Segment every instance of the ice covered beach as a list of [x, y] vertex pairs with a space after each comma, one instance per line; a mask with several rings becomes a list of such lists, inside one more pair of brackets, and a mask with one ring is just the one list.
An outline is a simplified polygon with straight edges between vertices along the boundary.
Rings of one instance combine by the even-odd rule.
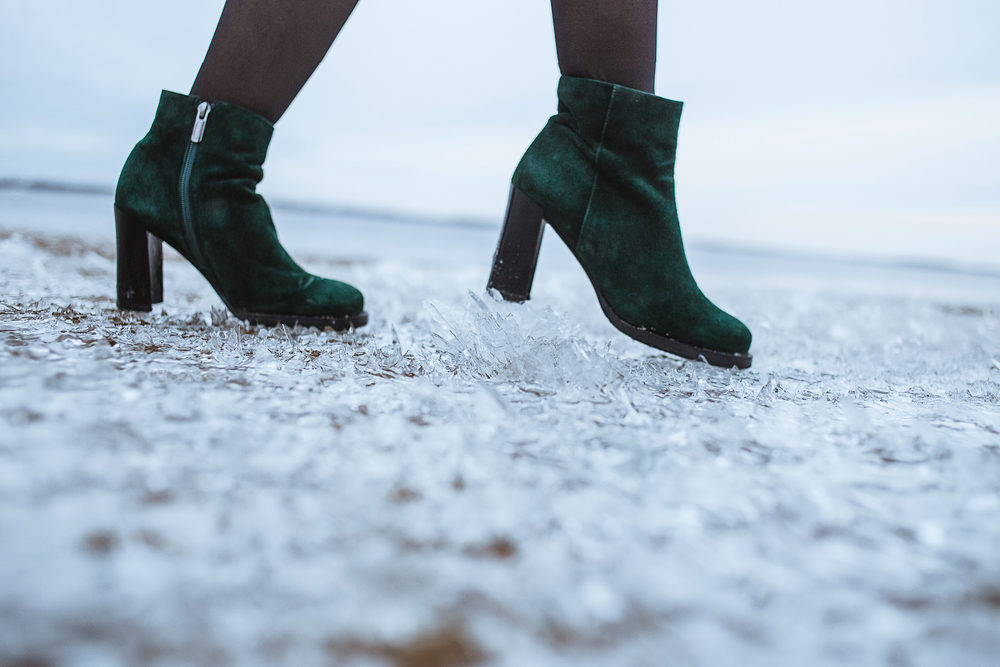
[[205, 281], [173, 253], [166, 262], [166, 301], [148, 315], [116, 311], [110, 201], [101, 196], [5, 192], [0, 206], [0, 665], [387, 665], [398, 667], [482, 665], [988, 665], [1000, 656], [1000, 275], [788, 258], [695, 247], [690, 258], [704, 289], [754, 330], [754, 367], [741, 373], [675, 359], [627, 340], [605, 322], [587, 282], [552, 234], [544, 245], [534, 298], [524, 306], [499, 303], [482, 292], [496, 229], [278, 211], [279, 232], [307, 268], [353, 282], [365, 292], [372, 322], [355, 333], [249, 328], [228, 316]]

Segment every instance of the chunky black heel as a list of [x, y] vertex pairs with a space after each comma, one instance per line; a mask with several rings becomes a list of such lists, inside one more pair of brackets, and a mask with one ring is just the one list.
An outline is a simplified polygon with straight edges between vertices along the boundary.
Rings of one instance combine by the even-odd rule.
[[522, 302], [529, 298], [544, 229], [543, 208], [516, 187], [511, 186], [507, 210], [494, 258], [487, 289], [496, 289], [505, 300]]
[[152, 304], [162, 302], [162, 241], [151, 234], [128, 214], [115, 206], [117, 282], [117, 306], [122, 309], [148, 312], [152, 310]]

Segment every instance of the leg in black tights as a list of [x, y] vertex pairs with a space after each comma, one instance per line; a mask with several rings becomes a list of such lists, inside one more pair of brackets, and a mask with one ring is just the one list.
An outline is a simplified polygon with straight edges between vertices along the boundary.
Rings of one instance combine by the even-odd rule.
[[657, 0], [551, 0], [559, 67], [562, 74], [610, 82], [652, 93], [654, 88], [657, 30]]
[[[227, 101], [250, 109], [275, 122], [280, 118], [322, 59], [356, 6], [358, 0], [301, 0], [280, 3], [273, 0], [227, 0], [212, 42], [190, 93], [210, 101]], [[551, 0], [559, 65], [562, 74], [612, 82], [653, 93], [656, 50], [657, 0]]]
[[275, 122], [280, 118], [321, 61], [353, 11], [358, 0], [296, 0], [292, 2], [277, 2], [273, 0], [227, 0], [211, 44], [190, 93], [205, 100], [230, 102], [252, 110]]

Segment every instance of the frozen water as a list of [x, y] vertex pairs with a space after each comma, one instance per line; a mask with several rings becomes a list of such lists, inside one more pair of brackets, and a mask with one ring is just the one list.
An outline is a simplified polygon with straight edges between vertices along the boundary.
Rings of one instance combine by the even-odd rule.
[[228, 316], [209, 287], [188, 264], [169, 253], [165, 303], [147, 315], [115, 310], [112, 248], [103, 228], [86, 222], [72, 234], [32, 221], [33, 231], [17, 231], [7, 215], [0, 250], [0, 664], [35, 658], [41, 664], [735, 665], [739, 664], [982, 665], [996, 661], [1000, 636], [1000, 278], [694, 252], [697, 273], [709, 294], [744, 318], [755, 333], [755, 367], [742, 373], [679, 360], [631, 342], [606, 324], [585, 281], [549, 238], [532, 302], [508, 305], [482, 292], [494, 232], [480, 230], [473, 253], [439, 229], [331, 223], [325, 255], [306, 227], [288, 228], [309, 268], [350, 281], [365, 291], [372, 324], [350, 333], [248, 327]]

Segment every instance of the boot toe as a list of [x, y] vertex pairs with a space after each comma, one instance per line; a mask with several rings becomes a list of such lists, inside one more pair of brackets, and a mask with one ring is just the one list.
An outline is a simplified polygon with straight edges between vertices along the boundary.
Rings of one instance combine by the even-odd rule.
[[692, 327], [690, 335], [683, 338], [684, 342], [719, 352], [730, 354], [746, 354], [749, 350], [753, 338], [749, 328], [738, 319], [713, 305], [710, 313], [699, 324]]
[[306, 300], [311, 314], [320, 315], [343, 316], [350, 316], [360, 314], [364, 307], [364, 297], [358, 289], [347, 283], [330, 279], [321, 279], [310, 292]]
[[727, 328], [725, 339], [726, 347], [723, 351], [730, 352], [736, 354], [746, 354], [749, 350], [752, 340], [752, 334], [747, 326], [740, 320], [728, 314], [729, 321]]

